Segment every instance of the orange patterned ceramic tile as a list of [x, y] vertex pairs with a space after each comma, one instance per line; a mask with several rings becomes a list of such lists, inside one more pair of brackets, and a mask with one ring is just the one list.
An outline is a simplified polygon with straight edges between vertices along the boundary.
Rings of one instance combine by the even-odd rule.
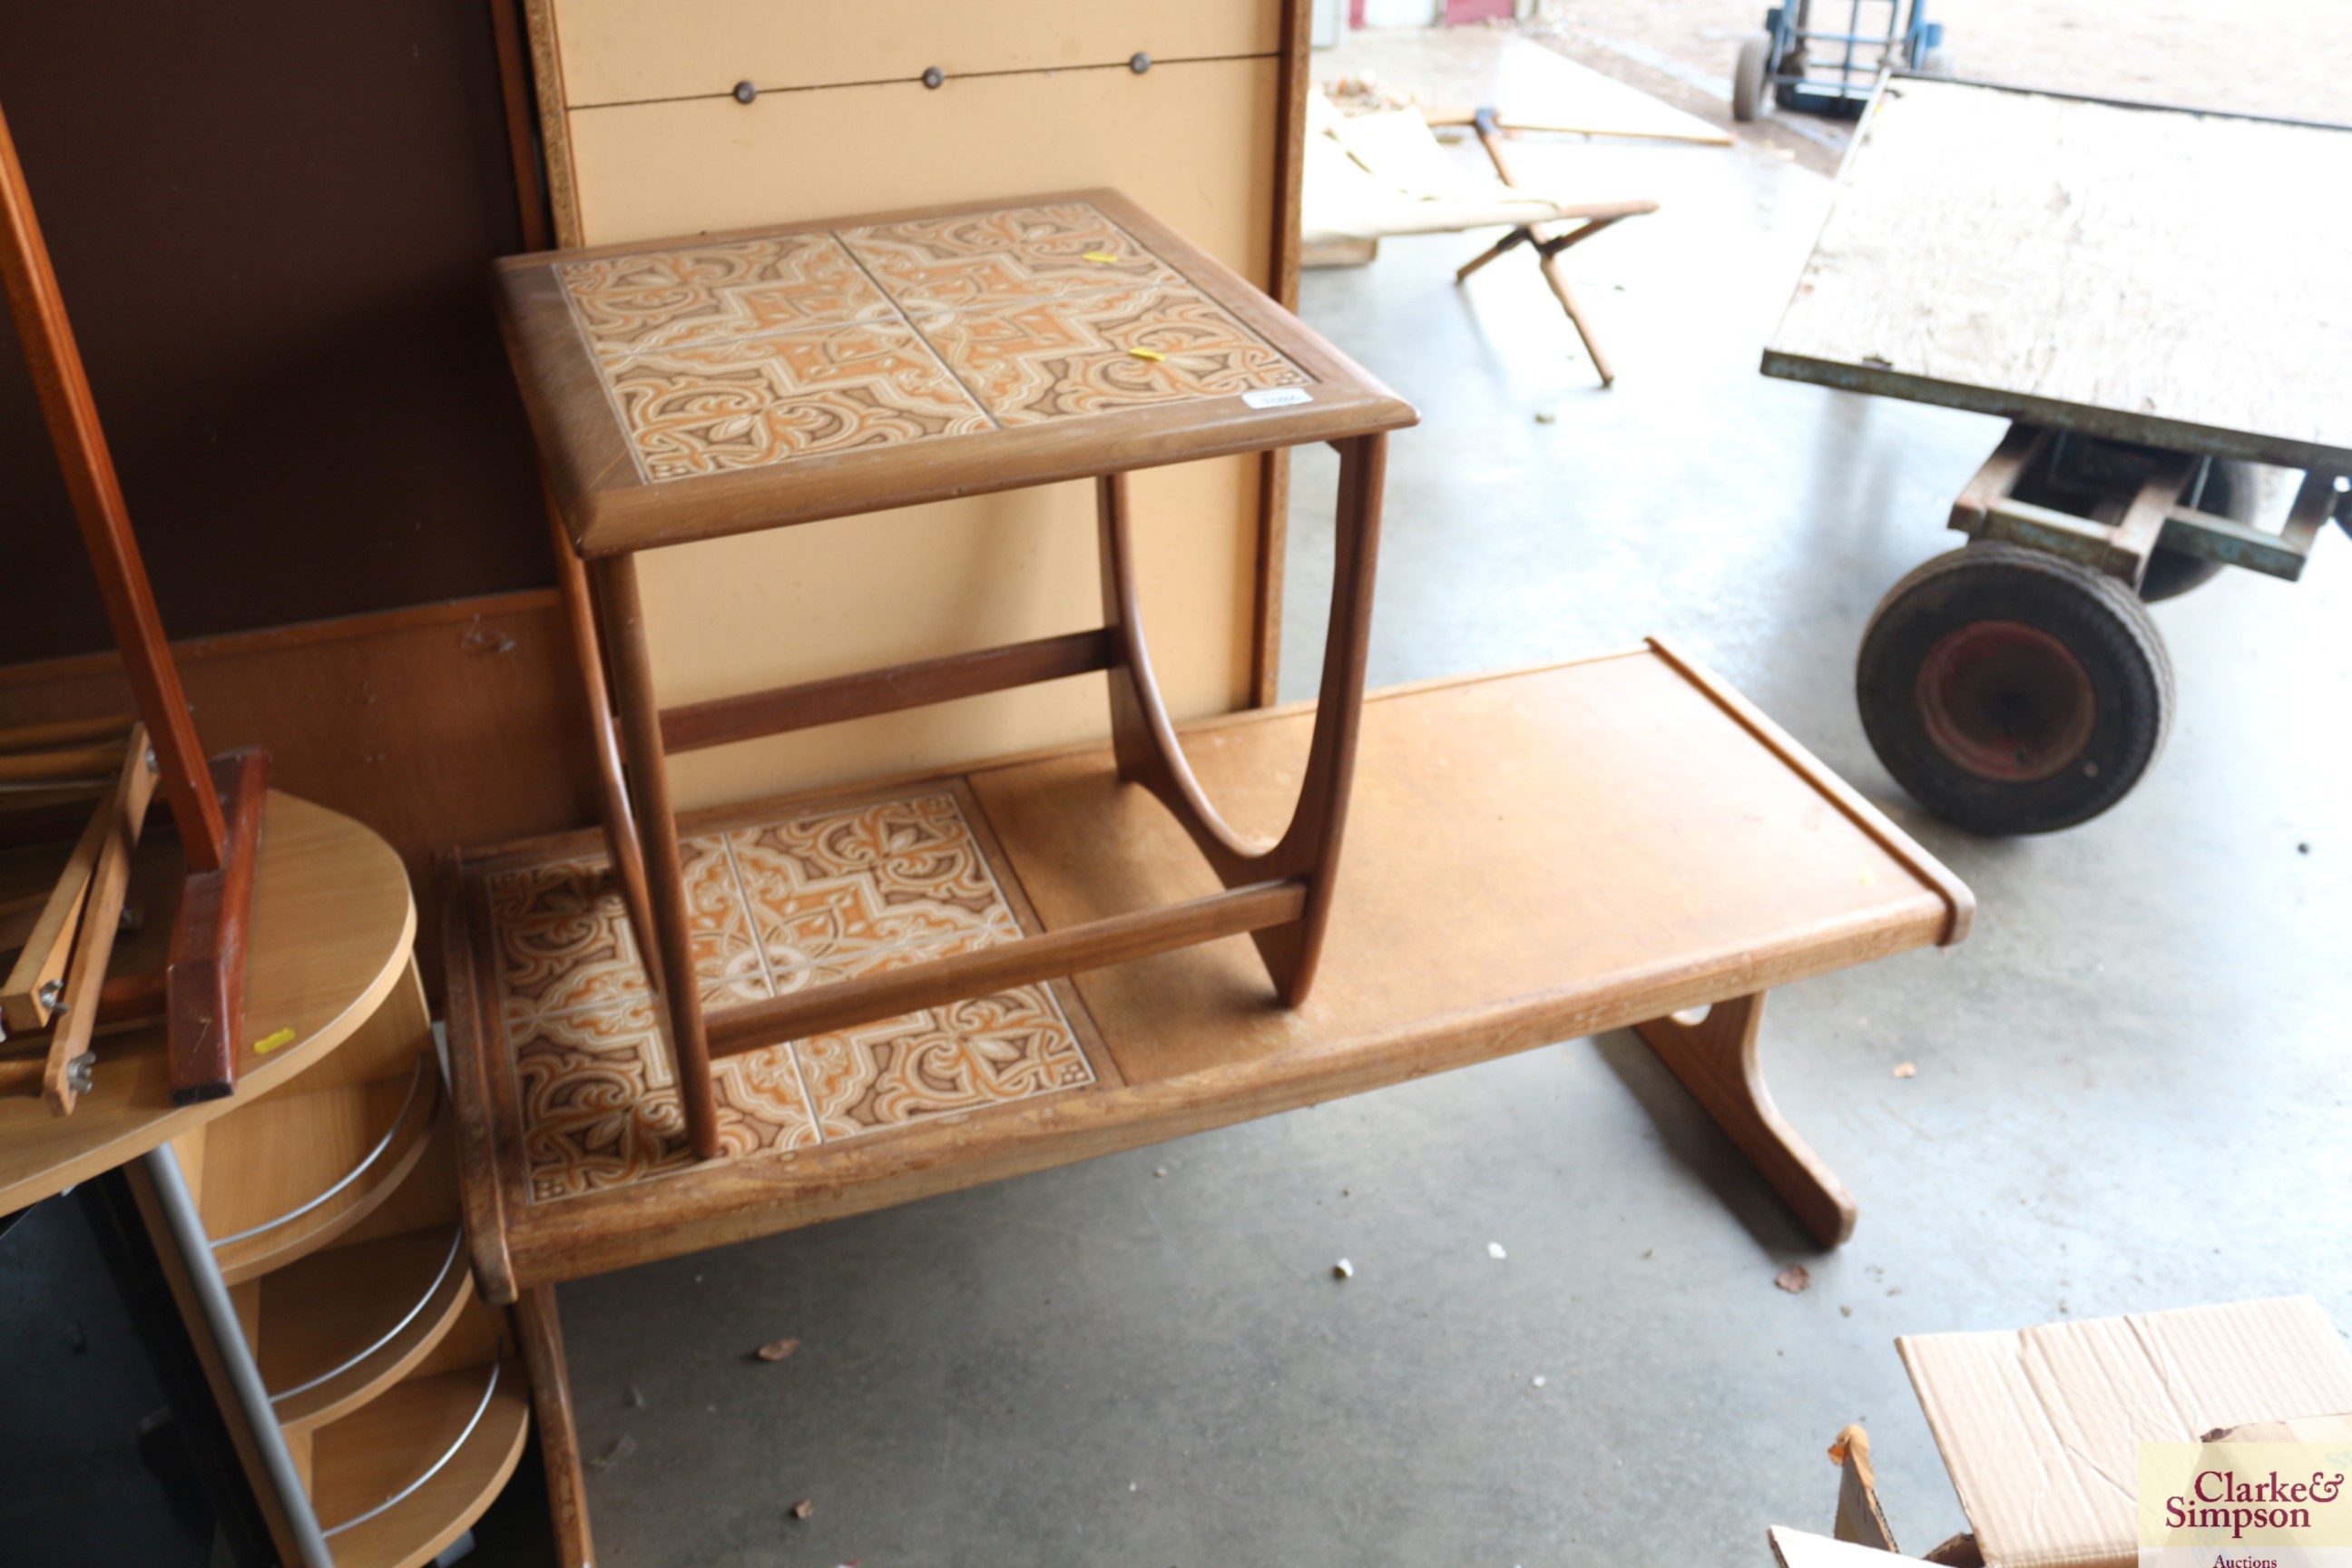
[[845, 231], [840, 238], [896, 302], [909, 314], [1015, 303], [1110, 288], [1181, 283], [1181, 278], [1090, 205], [1083, 202], [938, 217]]
[[602, 369], [619, 416], [648, 479], [662, 480], [756, 468], [799, 457], [987, 430], [992, 422], [909, 326], [876, 321], [629, 355], [603, 362]]
[[[501, 956], [502, 1010], [513, 1027], [546, 1015], [568, 1014], [646, 997], [650, 990], [618, 889], [610, 885], [601, 860], [560, 863], [497, 875], [490, 879], [489, 896]], [[719, 838], [682, 840], [681, 857], [699, 993], [707, 1008], [758, 1000], [772, 994], [748, 913]]]
[[891, 317], [892, 305], [838, 241], [829, 234], [720, 242], [695, 248], [572, 262], [556, 268], [582, 331], [599, 358], [689, 345], [709, 344], [779, 331]]
[[1189, 287], [1177, 285], [1119, 289], [985, 310], [963, 311], [919, 319], [917, 324], [961, 381], [1003, 426], [1023, 425], [1152, 404], [1235, 395], [1258, 389], [1302, 384], [1310, 378], [1218, 306]]
[[794, 1047], [823, 1136], [829, 1142], [880, 1131], [935, 1115], [972, 1110], [1093, 1082], [1093, 1071], [1053, 996], [1044, 987], [1032, 986], [927, 1011], [920, 1015], [797, 1042]]
[[750, 914], [723, 840], [709, 836], [680, 840], [683, 888], [688, 910], [694, 964], [703, 1006], [710, 1008], [764, 999], [772, 994]]
[[555, 270], [644, 479], [665, 481], [766, 467], [800, 458], [983, 432], [993, 427], [1304, 384], [1311, 379], [1090, 205], [1085, 202], [1021, 207], [821, 234], [709, 243], [667, 251], [564, 263]]
[[646, 995], [646, 983], [616, 894], [604, 889], [602, 863], [562, 862], [499, 874], [489, 880], [489, 900], [499, 947], [502, 1004], [509, 1016], [526, 1018], [543, 1013], [571, 1011]]
[[778, 988], [792, 990], [1018, 938], [1018, 929], [952, 796], [942, 795], [868, 805], [730, 834], [727, 841]]
[[[822, 811], [681, 841], [698, 975], [706, 1007], [791, 992], [1018, 938], [1020, 922], [955, 795], [937, 793]], [[679, 1100], [625, 914], [600, 860], [573, 860], [498, 873], [488, 879], [488, 899], [499, 960], [500, 1011], [510, 1051], [533, 1201], [551, 1201], [645, 1179], [690, 1165]], [[791, 1150], [1090, 1083], [1094, 1071], [1052, 988], [1039, 985], [772, 1047], [721, 1061], [715, 1071], [720, 1138], [730, 1157]]]
[[[534, 1202], [573, 1196], [685, 1168], [695, 1163], [685, 1134], [683, 1109], [648, 1000], [537, 1020], [513, 1040], [515, 1083], [527, 1114], [523, 1147]], [[719, 1138], [730, 1157], [808, 1146], [817, 1141], [792, 1050], [781, 1046], [727, 1059], [715, 1070]]]

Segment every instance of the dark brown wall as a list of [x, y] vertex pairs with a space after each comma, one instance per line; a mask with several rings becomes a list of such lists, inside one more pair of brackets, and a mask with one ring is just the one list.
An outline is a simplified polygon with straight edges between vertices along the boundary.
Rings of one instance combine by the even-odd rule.
[[[551, 583], [539, 521], [529, 439], [499, 345], [484, 279], [491, 258], [522, 248], [489, 10], [484, 0], [236, 0], [233, 3], [0, 4], [0, 91], [79, 335], [169, 634], [205, 637]], [[0, 332], [0, 664], [97, 650], [110, 642], [12, 332]]]

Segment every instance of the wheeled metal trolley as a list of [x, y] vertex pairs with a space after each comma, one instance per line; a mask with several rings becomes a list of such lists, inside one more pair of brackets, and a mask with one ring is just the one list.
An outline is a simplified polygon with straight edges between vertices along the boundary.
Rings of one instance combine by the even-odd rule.
[[1852, 118], [1861, 113], [1883, 72], [1895, 68], [1937, 71], [1943, 27], [1924, 16], [1924, 0], [1820, 0], [1820, 24], [1816, 22], [1815, 0], [1789, 0], [1767, 12], [1762, 31], [1743, 40], [1734, 69], [1733, 113], [1738, 121], [1752, 121], [1760, 110], [1767, 87], [1780, 108]]
[[[2294, 581], [2327, 521], [2352, 519], [2352, 302], [2345, 289], [2352, 217], [2333, 194], [2352, 188], [2352, 128], [2123, 103], [1896, 73], [1867, 109], [1812, 255], [1761, 363], [1764, 374], [2007, 416], [2012, 426], [1954, 504], [1949, 522], [1971, 542], [1918, 568], [1886, 595], [1864, 632], [1857, 672], [1857, 700], [1873, 747], [1900, 784], [1939, 817], [1986, 835], [2049, 831], [2082, 823], [2125, 797], [2159, 752], [2173, 710], [2173, 671], [2146, 603], [2188, 591], [2231, 564]], [[2256, 526], [2257, 463], [2301, 470], [2283, 521]]]

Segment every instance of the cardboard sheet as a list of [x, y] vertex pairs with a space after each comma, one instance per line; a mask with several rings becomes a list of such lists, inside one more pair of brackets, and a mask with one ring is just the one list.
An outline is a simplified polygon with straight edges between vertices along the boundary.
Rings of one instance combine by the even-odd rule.
[[1916, 1560], [1869, 1547], [1776, 1526], [1767, 1532], [1778, 1568], [1891, 1568], [1895, 1564], [1914, 1563]]
[[2135, 1508], [2138, 1443], [2148, 1441], [2193, 1442], [2216, 1428], [2352, 1411], [2352, 1353], [2313, 1299], [2298, 1297], [2045, 1325], [2019, 1331], [1958, 1333], [1899, 1338], [1899, 1350], [1989, 1568], [2132, 1568], [2137, 1560]]

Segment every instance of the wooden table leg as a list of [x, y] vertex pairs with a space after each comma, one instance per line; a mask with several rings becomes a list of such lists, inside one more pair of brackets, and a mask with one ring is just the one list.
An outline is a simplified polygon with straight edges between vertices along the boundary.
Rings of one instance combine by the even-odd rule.
[[586, 574], [562, 525], [551, 492], [542, 486], [559, 583], [589, 717], [598, 773], [599, 805], [612, 872], [620, 889], [641, 960], [656, 992], [662, 987], [644, 858], [628, 798], [613, 704]]
[[1335, 531], [1334, 577], [1317, 715], [1297, 810], [1275, 854], [1283, 875], [1306, 874], [1310, 878], [1306, 911], [1297, 926], [1274, 928], [1253, 934], [1286, 1005], [1303, 1004], [1313, 983], [1334, 900], [1358, 742], [1361, 729], [1385, 469], [1386, 437], [1376, 435], [1334, 443], [1341, 460]]
[[514, 1307], [520, 1339], [532, 1383], [534, 1407], [549, 1496], [551, 1517], [560, 1568], [593, 1568], [594, 1555], [575, 1423], [553, 1285], [541, 1285], [521, 1293]]
[[1857, 1207], [1846, 1187], [1780, 1115], [1764, 1081], [1757, 1047], [1765, 995], [1759, 993], [1716, 1004], [1702, 1015], [1676, 1014], [1637, 1025], [1639, 1034], [1786, 1201], [1814, 1237], [1825, 1246], [1838, 1246], [1850, 1237]]
[[1333, 443], [1341, 458], [1331, 608], [1316, 721], [1297, 804], [1287, 829], [1272, 847], [1257, 847], [1230, 828], [1209, 800], [1186, 761], [1153, 674], [1142, 626], [1125, 474], [1100, 479], [1097, 494], [1105, 620], [1118, 644], [1109, 678], [1114, 751], [1121, 777], [1150, 788], [1176, 816], [1228, 889], [1297, 879], [1307, 885], [1300, 918], [1250, 931], [1283, 1001], [1293, 1006], [1304, 1002], [1313, 983], [1335, 889], [1362, 710], [1385, 463], [1385, 436], [1374, 435]]
[[657, 966], [648, 964], [649, 979], [656, 981], [656, 1009], [670, 1049], [690, 1145], [698, 1160], [720, 1155], [710, 1062], [691, 951], [691, 933], [676, 823], [671, 803], [638, 584], [633, 557], [625, 554], [600, 559], [593, 565], [596, 609], [614, 663], [613, 675], [654, 931]]

